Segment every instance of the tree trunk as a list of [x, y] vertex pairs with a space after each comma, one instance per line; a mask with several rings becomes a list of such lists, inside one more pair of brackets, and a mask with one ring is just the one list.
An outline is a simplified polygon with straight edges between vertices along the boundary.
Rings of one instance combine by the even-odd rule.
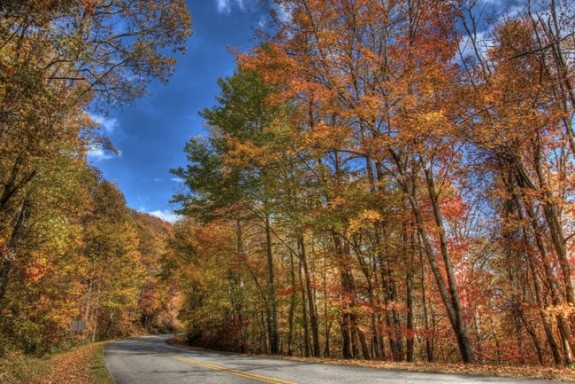
[[544, 198], [542, 202], [544, 215], [548, 224], [554, 250], [562, 272], [564, 288], [567, 301], [570, 305], [575, 305], [575, 292], [571, 276], [572, 276], [571, 269], [568, 258], [565, 238], [559, 215], [558, 208], [553, 202], [554, 200], [544, 172], [542, 168], [539, 140], [537, 135], [535, 155], [535, 169], [538, 176], [540, 188]]
[[277, 316], [277, 309], [275, 293], [275, 278], [272, 243], [269, 215], [266, 215], [265, 220], [266, 250], [268, 265], [268, 310], [267, 319], [271, 354], [278, 354], [280, 351], [280, 343]]
[[0, 301], [4, 298], [7, 291], [10, 277], [10, 273], [14, 262], [19, 244], [23, 235], [23, 231], [28, 219], [28, 205], [27, 198], [24, 198], [16, 214], [15, 223], [7, 245], [0, 249], [1, 262], [0, 271]]
[[[538, 311], [552, 355], [555, 365], [561, 365], [561, 358], [559, 348], [555, 340], [552, 329], [552, 325], [550, 324], [548, 315], [545, 311], [545, 306], [542, 295], [539, 280], [535, 270], [532, 258], [528, 249], [527, 254], [527, 260], [529, 269], [533, 277], [533, 282]], [[525, 244], [527, 245], [527, 237], [524, 231], [524, 236], [523, 236]], [[541, 364], [545, 364], [543, 359], [540, 355], [539, 359]]]
[[[243, 299], [244, 295], [243, 290], [244, 289], [243, 278], [240, 277], [239, 290], [240, 288], [240, 302], [236, 302], [234, 306], [238, 317], [239, 326], [240, 330], [240, 351], [244, 354], [247, 350], [247, 332], [246, 327], [244, 323], [243, 312]], [[237, 243], [236, 245], [237, 259], [240, 260], [243, 258], [244, 249], [243, 240], [243, 229], [239, 218], [236, 222], [236, 235]]]
[[406, 358], [408, 362], [414, 362], [414, 317], [413, 294], [413, 275], [411, 271], [411, 266], [409, 266], [406, 275], [406, 304], [408, 312], [407, 313], [407, 320], [406, 324], [408, 333], [407, 338], [407, 353]]
[[[538, 223], [534, 208], [524, 201], [525, 210], [530, 220], [531, 225], [536, 245], [542, 259], [542, 265], [549, 288], [552, 303], [556, 306], [561, 304], [561, 298], [553, 270], [552, 263], [549, 259], [544, 240], [541, 235], [542, 232]], [[560, 338], [563, 345], [564, 355], [564, 361], [567, 366], [573, 363], [573, 350], [570, 343], [571, 331], [569, 325], [563, 315], [557, 313], [556, 317]], [[516, 206], [520, 207], [521, 200], [515, 193], [513, 196]], [[519, 185], [522, 186], [525, 180], [518, 176]], [[550, 346], [555, 345], [554, 338], [548, 339]], [[523, 213], [518, 208], [519, 219], [523, 219]]]
[[293, 345], [294, 323], [295, 312], [297, 301], [297, 295], [296, 297], [298, 291], [296, 283], [295, 267], [294, 262], [294, 258], [293, 253], [290, 252], [290, 275], [291, 285], [290, 304], [288, 316], [288, 330], [287, 353], [289, 357], [293, 355]]
[[[445, 292], [445, 287], [440, 290], [443, 300], [450, 303], [448, 312], [450, 316], [450, 320], [454, 329], [463, 362], [468, 363], [475, 363], [475, 358], [467, 328], [463, 318], [462, 308], [460, 303], [456, 280], [447, 243], [442, 213], [440, 208], [432, 171], [429, 165], [422, 162], [422, 166], [427, 184], [429, 196], [432, 204], [433, 212], [439, 234], [440, 245], [449, 291], [449, 295]], [[424, 227], [424, 222], [418, 206], [417, 208], [418, 224], [420, 231], [425, 232]], [[424, 241], [424, 248], [429, 252], [428, 256], [434, 253], [425, 234]], [[436, 274], [436, 281], [443, 283], [443, 279], [440, 274]], [[415, 195], [412, 200], [415, 201]]]
[[336, 232], [332, 229], [332, 235], [337, 256], [343, 300], [347, 303], [341, 308], [340, 307], [341, 313], [340, 322], [342, 338], [342, 357], [345, 359], [350, 359], [354, 358], [353, 343], [353, 321], [350, 309], [354, 307], [355, 303], [355, 291], [353, 278], [345, 260], [349, 257], [349, 252]]
[[432, 341], [430, 338], [429, 333], [430, 328], [429, 319], [426, 287], [425, 278], [425, 267], [423, 261], [423, 256], [420, 248], [419, 254], [421, 269], [421, 281], [422, 299], [422, 303], [424, 320], [424, 324], [426, 333], [425, 340], [425, 348], [428, 362], [434, 362], [434, 357]]
[[303, 235], [300, 235], [298, 239], [298, 245], [299, 253], [303, 267], [306, 285], [307, 299], [309, 307], [310, 322], [312, 334], [312, 353], [314, 357], [319, 357], [321, 352], [320, 351], [319, 328], [317, 310], [315, 302], [313, 287], [311, 281], [311, 276], [308, 265], [307, 256]]
[[300, 259], [298, 270], [299, 277], [301, 298], [302, 314], [302, 323], [304, 334], [304, 353], [305, 357], [309, 357], [311, 353], [310, 344], [309, 330], [307, 308], [307, 303], [305, 289], [302, 276], [302, 262]]

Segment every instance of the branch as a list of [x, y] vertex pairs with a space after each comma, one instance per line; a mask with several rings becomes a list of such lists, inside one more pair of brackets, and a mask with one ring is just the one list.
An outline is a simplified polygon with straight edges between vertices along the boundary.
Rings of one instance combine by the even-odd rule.
[[558, 45], [565, 40], [571, 37], [575, 36], [575, 32], [573, 32], [563, 37], [544, 46], [533, 50], [521, 53], [517, 55], [511, 57], [509, 60], [513, 60], [524, 56], [532, 54], [536, 54], [540, 52], [548, 49], [554, 46]]

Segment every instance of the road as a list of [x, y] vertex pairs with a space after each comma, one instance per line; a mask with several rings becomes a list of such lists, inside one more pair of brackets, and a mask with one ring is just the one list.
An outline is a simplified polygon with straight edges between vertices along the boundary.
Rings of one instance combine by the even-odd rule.
[[444, 374], [426, 373], [309, 363], [275, 359], [267, 359], [251, 356], [180, 348], [166, 344], [167, 336], [148, 336], [122, 340], [109, 345], [106, 349], [105, 356], [106, 365], [117, 384], [188, 384], [192, 383], [219, 384], [223, 383], [238, 384], [257, 383], [280, 384], [306, 383], [321, 384], [348, 383], [433, 384], [463, 383], [467, 384], [490, 383], [513, 384], [558, 384], [558, 381], [529, 380]]

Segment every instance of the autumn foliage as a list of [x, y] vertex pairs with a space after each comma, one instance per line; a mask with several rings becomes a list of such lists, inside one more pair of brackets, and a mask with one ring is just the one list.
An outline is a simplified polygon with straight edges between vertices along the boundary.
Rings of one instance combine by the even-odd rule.
[[[170, 329], [177, 325], [173, 308], [176, 297], [159, 279], [160, 263], [164, 241], [171, 227], [160, 220], [135, 213], [128, 209], [121, 193], [115, 185], [105, 180], [87, 163], [87, 153], [94, 149], [115, 151], [108, 139], [103, 137], [89, 111], [101, 113], [112, 106], [128, 102], [143, 93], [148, 82], [155, 78], [165, 80], [171, 73], [176, 61], [168, 48], [179, 51], [190, 32], [190, 19], [182, 0], [148, 2], [55, 0], [51, 1], [18, 1], [0, 2], [0, 358], [6, 353], [21, 351], [40, 354], [78, 343], [158, 329]], [[72, 329], [73, 320], [85, 326]]]
[[[186, 189], [173, 197], [185, 218], [174, 226], [128, 209], [120, 191], [86, 164], [86, 153], [95, 146], [114, 151], [85, 110], [130, 101], [142, 93], [149, 78], [167, 78], [175, 63], [163, 47], [179, 48], [190, 31], [183, 1], [7, 1], [0, 4], [0, 215], [0, 354], [18, 350], [39, 354], [72, 343], [152, 331], [172, 330], [184, 322], [189, 342], [233, 351], [370, 360], [572, 366], [575, 359], [575, 288], [573, 283], [574, 217], [575, 11], [568, 1], [521, 1], [505, 15], [491, 14], [481, 1], [276, 0], [274, 23], [251, 52], [239, 55], [235, 75], [221, 80], [217, 105], [201, 112], [210, 134], [193, 138], [185, 146], [189, 164], [172, 171], [185, 181]], [[112, 27], [114, 12], [135, 35], [126, 39]], [[85, 321], [85, 331], [72, 333], [71, 320]]]
[[233, 350], [378, 360], [561, 365], [572, 365], [575, 332], [573, 273], [574, 155], [574, 8], [566, 1], [527, 1], [503, 17], [492, 17], [476, 1], [281, 0], [274, 30], [255, 50], [238, 56], [238, 69], [232, 77], [220, 81], [221, 94], [218, 105], [201, 113], [210, 129], [208, 138], [194, 138], [185, 146], [190, 164], [173, 172], [185, 180], [188, 190], [174, 197], [188, 218], [176, 227], [168, 250], [174, 259], [170, 272], [186, 291], [183, 319], [187, 320], [189, 340]]

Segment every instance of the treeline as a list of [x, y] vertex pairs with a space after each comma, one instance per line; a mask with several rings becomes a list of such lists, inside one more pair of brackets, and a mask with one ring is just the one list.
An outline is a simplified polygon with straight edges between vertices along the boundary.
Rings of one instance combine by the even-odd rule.
[[236, 74], [220, 81], [218, 105], [201, 113], [210, 129], [208, 137], [194, 138], [185, 145], [189, 166], [174, 170], [189, 189], [174, 197], [189, 218], [176, 226], [169, 252], [174, 259], [170, 274], [188, 292], [185, 313], [190, 341], [233, 350], [300, 355], [404, 361], [477, 362], [554, 365], [574, 363], [575, 329], [573, 276], [574, 192], [574, 97], [575, 9], [566, 1], [523, 1], [508, 14], [493, 18], [482, 1], [352, 1], [278, 0], [275, 32], [250, 54], [240, 55]]
[[[179, 50], [190, 32], [190, 19], [183, 0], [151, 1], [9, 0], [0, 2], [0, 355], [12, 351], [43, 353], [77, 341], [86, 341], [127, 334], [137, 329], [168, 328], [176, 326], [172, 306], [175, 296], [163, 295], [169, 291], [158, 279], [163, 240], [171, 230], [167, 224], [128, 210], [121, 192], [87, 164], [86, 157], [90, 150], [114, 150], [109, 141], [101, 135], [89, 112], [100, 113], [111, 107], [129, 102], [143, 93], [148, 82], [153, 78], [165, 79], [171, 74], [176, 60], [167, 48]], [[72, 334], [72, 321], [79, 328], [85, 329]]]
[[84, 169], [80, 178], [76, 174], [75, 187], [60, 192], [50, 188], [44, 191], [35, 190], [33, 196], [42, 193], [51, 198], [48, 205], [28, 211], [18, 248], [18, 256], [12, 263], [8, 288], [2, 300], [0, 323], [0, 353], [18, 352], [41, 354], [69, 347], [76, 344], [136, 334], [172, 331], [180, 326], [177, 315], [180, 298], [174, 287], [161, 278], [161, 263], [165, 243], [171, 232], [171, 225], [157, 218], [128, 209], [123, 197], [116, 186], [100, 178], [94, 170]]

